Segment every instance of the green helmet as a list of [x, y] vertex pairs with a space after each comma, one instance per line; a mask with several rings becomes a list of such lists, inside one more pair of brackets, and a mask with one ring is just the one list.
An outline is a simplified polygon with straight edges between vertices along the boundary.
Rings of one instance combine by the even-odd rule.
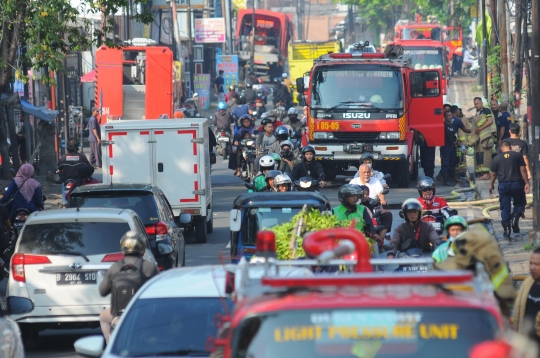
[[280, 162], [281, 160], [281, 156], [279, 154], [275, 153], [270, 153], [269, 155], [273, 158], [275, 162]]
[[460, 225], [466, 230], [468, 229], [468, 225], [466, 221], [463, 217], [455, 215], [448, 218], [445, 222], [444, 229], [447, 230], [448, 230], [449, 227], [453, 225]]

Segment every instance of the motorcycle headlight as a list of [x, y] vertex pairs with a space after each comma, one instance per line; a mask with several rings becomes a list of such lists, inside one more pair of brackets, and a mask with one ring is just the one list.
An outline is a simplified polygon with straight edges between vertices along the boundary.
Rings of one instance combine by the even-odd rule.
[[334, 137], [333, 133], [325, 132], [315, 132], [314, 134], [314, 138], [317, 139], [334, 139]]
[[301, 181], [300, 183], [300, 187], [303, 188], [307, 188], [311, 187], [311, 181]]
[[385, 139], [389, 140], [394, 139], [399, 139], [400, 137], [400, 132], [383, 132], [379, 135], [379, 139]]

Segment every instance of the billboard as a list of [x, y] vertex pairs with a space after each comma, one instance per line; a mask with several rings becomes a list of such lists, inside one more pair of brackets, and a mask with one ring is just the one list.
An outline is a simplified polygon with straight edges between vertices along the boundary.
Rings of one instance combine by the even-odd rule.
[[216, 63], [217, 71], [222, 70], [224, 71], [225, 89], [232, 85], [237, 86], [238, 82], [238, 55], [216, 55]]
[[195, 74], [193, 78], [194, 78], [194, 91], [199, 94], [199, 100], [198, 107], [204, 109], [209, 109], [210, 105], [210, 74]]
[[223, 18], [200, 18], [195, 20], [195, 43], [222, 43], [226, 41], [226, 36], [225, 23]]

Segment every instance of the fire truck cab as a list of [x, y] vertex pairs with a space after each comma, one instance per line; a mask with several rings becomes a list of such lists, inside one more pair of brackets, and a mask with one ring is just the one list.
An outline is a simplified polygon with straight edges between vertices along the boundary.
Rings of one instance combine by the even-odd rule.
[[[306, 103], [309, 109], [307, 116], [307, 131], [308, 141], [316, 150], [315, 158], [323, 165], [327, 180], [333, 180], [337, 174], [345, 174], [350, 166], [358, 167], [359, 159], [363, 153], [369, 152], [375, 156], [379, 170], [390, 173], [400, 187], [408, 187], [411, 180], [417, 180], [419, 152], [418, 138], [421, 134], [429, 146], [437, 146], [444, 145], [443, 118], [443, 75], [440, 68], [414, 70], [411, 60], [403, 56], [403, 49], [399, 46], [388, 46], [387, 50], [388, 56], [382, 53], [333, 53], [322, 56], [316, 60], [311, 71], [307, 90]], [[299, 92], [304, 91], [304, 78], [296, 79]]]
[[[359, 245], [364, 238], [357, 231], [346, 229], [332, 229], [314, 233], [304, 239], [305, 251], [315, 255], [313, 260], [275, 261], [270, 253], [275, 250], [275, 239], [270, 232], [260, 232], [257, 243], [258, 262], [241, 262], [236, 271], [227, 273], [226, 288], [235, 297], [235, 308], [230, 316], [222, 318], [218, 338], [212, 341], [215, 350], [211, 357], [239, 358], [252, 357], [263, 358], [286, 357], [305, 358], [320, 357], [421, 357], [465, 357], [476, 344], [497, 339], [505, 327], [489, 281], [481, 270], [475, 275], [469, 271], [413, 273], [374, 273], [371, 265], [380, 260], [369, 261], [369, 254], [363, 251], [368, 245]], [[354, 248], [358, 256], [354, 273], [330, 274], [312, 274], [311, 267], [317, 265], [338, 265], [346, 261], [334, 259]]]

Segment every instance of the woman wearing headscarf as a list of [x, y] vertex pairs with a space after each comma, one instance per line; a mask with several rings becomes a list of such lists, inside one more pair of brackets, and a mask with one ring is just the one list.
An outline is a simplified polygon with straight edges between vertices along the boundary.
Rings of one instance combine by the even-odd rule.
[[14, 196], [10, 216], [10, 220], [13, 221], [15, 214], [18, 209], [24, 208], [32, 212], [44, 210], [44, 205], [42, 193], [39, 182], [32, 178], [34, 171], [34, 167], [29, 164], [23, 164], [10, 184], [2, 199], [0, 199], [0, 204], [4, 204], [8, 202], [11, 197]]

